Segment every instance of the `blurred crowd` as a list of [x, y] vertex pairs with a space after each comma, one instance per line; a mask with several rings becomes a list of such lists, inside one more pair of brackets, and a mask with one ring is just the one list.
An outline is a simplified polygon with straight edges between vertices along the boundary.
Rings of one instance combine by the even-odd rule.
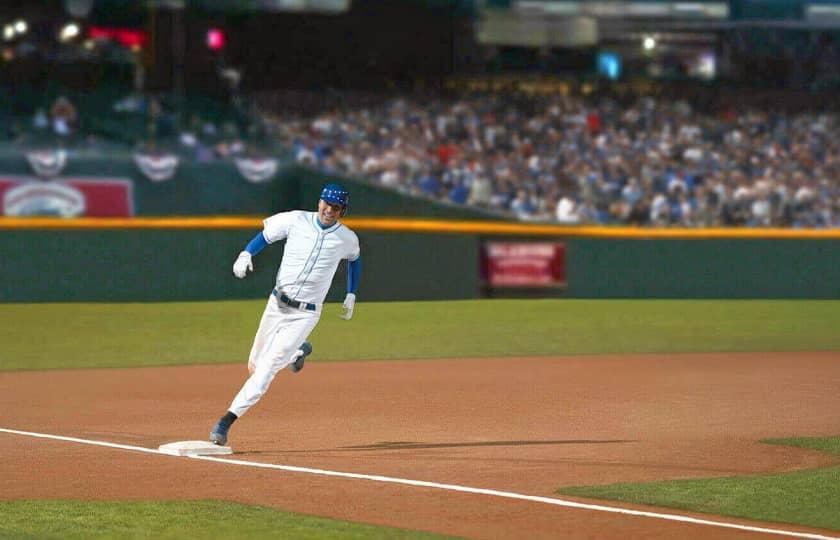
[[840, 126], [837, 111], [780, 99], [776, 94], [716, 93], [711, 97], [701, 91], [696, 94], [563, 95], [473, 94], [446, 99], [429, 96], [405, 96], [382, 100], [369, 95], [275, 93], [260, 104], [274, 133], [293, 150], [296, 161], [335, 173], [360, 176], [378, 184], [402, 192], [515, 216], [520, 219], [573, 224], [629, 224], [652, 226], [840, 227]]

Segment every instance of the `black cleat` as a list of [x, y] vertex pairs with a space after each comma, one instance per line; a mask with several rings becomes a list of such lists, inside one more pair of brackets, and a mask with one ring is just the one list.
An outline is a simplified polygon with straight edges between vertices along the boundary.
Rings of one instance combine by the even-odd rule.
[[227, 442], [227, 437], [229, 426], [223, 425], [221, 421], [213, 427], [213, 428], [209, 436], [209, 441], [212, 443], [220, 446], [224, 446]]
[[305, 360], [306, 357], [311, 354], [313, 349], [311, 344], [307, 340], [300, 346], [299, 351], [303, 354], [300, 354], [296, 360], [291, 364], [291, 372], [296, 373], [303, 369]]

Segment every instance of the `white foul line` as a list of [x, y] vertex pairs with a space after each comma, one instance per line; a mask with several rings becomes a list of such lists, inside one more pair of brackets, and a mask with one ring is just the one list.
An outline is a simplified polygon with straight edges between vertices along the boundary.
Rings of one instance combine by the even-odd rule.
[[[838, 537], [779, 529], [751, 526], [728, 522], [695, 518], [683, 515], [643, 511], [617, 507], [582, 503], [562, 499], [528, 495], [495, 490], [376, 475], [361, 474], [302, 467], [255, 462], [206, 456], [186, 456], [192, 459], [235, 465], [278, 470], [299, 473], [364, 480], [484, 495], [541, 503], [564, 507], [635, 516], [739, 530], [791, 537], [818, 540], [840, 540]], [[155, 449], [93, 440], [0, 428], [0, 432], [26, 436], [56, 440], [175, 457]]]

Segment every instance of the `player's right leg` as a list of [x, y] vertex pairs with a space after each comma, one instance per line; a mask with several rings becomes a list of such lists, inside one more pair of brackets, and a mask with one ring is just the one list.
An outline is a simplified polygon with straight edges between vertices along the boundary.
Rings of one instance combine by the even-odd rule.
[[[249, 355], [248, 365], [249, 381], [253, 378], [257, 368], [258, 360], [267, 351], [273, 337], [277, 335], [283, 321], [282, 312], [278, 306], [274, 296], [270, 295], [260, 321]], [[239, 416], [228, 409], [211, 430], [209, 437], [210, 442], [220, 445], [226, 445], [229, 429]]]
[[276, 334], [282, 319], [282, 313], [280, 309], [277, 305], [276, 298], [270, 294], [267, 303], [263, 313], [249, 354], [248, 367], [249, 375], [253, 374], [256, 368], [256, 362], [268, 344], [271, 337]]

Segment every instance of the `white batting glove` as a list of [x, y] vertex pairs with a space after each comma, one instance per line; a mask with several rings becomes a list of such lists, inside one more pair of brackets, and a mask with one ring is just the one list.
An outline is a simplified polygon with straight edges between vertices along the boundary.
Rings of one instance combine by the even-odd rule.
[[348, 293], [342, 305], [344, 312], [339, 316], [345, 320], [349, 320], [352, 318], [356, 299], [356, 295], [352, 293]]
[[247, 271], [253, 271], [253, 267], [251, 255], [248, 251], [242, 251], [238, 256], [233, 265], [233, 272], [236, 277], [241, 279], [246, 277]]

